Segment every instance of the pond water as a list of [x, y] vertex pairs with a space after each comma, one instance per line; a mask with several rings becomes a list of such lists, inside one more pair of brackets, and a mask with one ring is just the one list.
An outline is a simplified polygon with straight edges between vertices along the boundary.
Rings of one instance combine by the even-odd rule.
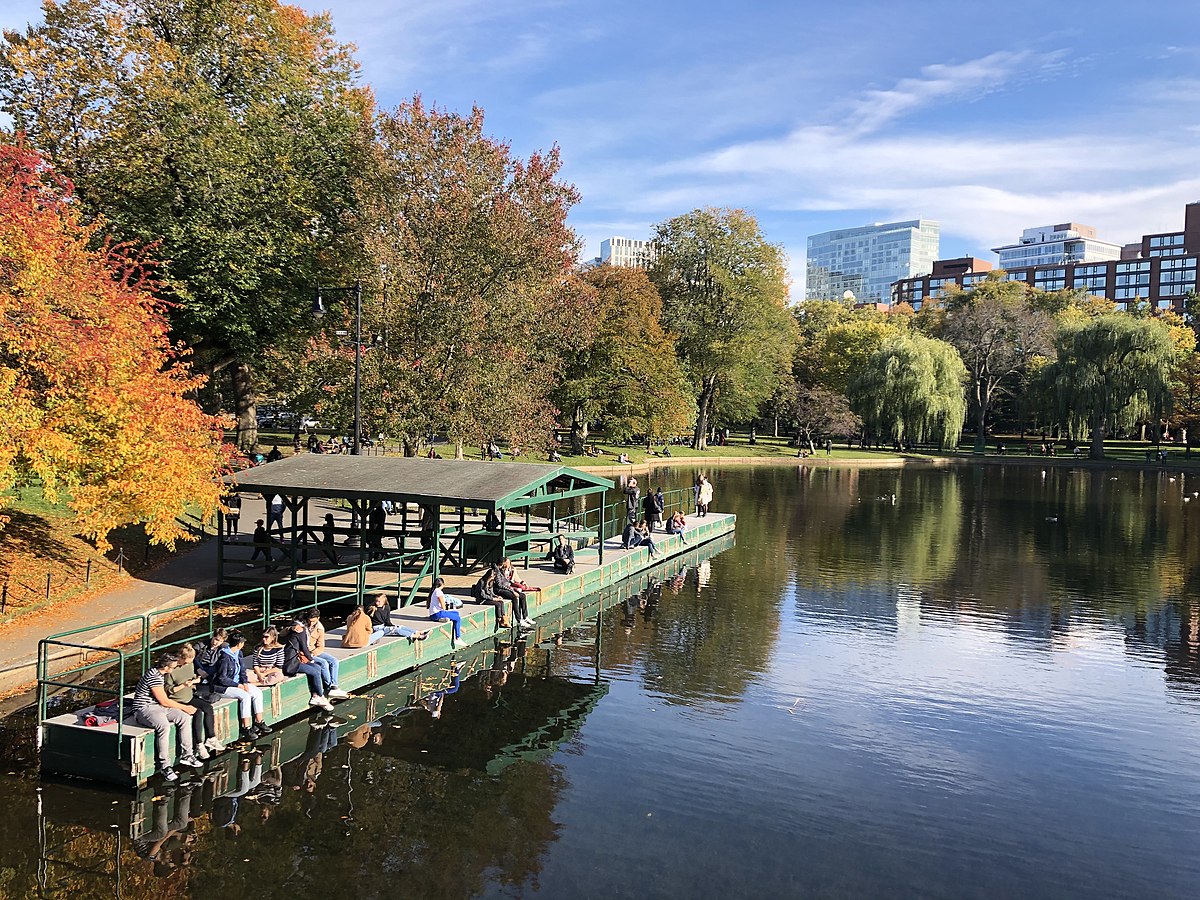
[[[11, 722], [3, 736], [0, 776], [0, 897], [100, 897], [518, 897], [1189, 897], [1200, 895], [1200, 563], [1192, 548], [1200, 534], [1200, 477], [1031, 467], [906, 470], [766, 468], [716, 470], [714, 508], [739, 514], [736, 546], [551, 641], [489, 650], [434, 716], [424, 707], [407, 711], [388, 687], [339, 732], [298, 726], [298, 758], [271, 772], [236, 805], [199, 785], [179, 819], [179, 789], [169, 798], [174, 835], [159, 849], [129, 840], [129, 796], [40, 783], [28, 768], [28, 731]], [[665, 475], [666, 487], [688, 483], [692, 472]]]

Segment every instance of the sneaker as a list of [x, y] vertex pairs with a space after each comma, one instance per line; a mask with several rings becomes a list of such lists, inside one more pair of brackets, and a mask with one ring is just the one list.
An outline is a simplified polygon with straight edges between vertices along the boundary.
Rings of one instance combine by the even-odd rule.
[[210, 758], [210, 753], [207, 747], [202, 743], [195, 748], [195, 757], [204, 762]]
[[241, 728], [239, 734], [238, 743], [252, 743], [256, 738], [255, 732], [251, 729]]
[[181, 756], [178, 760], [178, 764], [181, 765], [193, 768], [203, 768], [203, 763], [192, 754]]
[[314, 694], [310, 696], [309, 706], [314, 707], [324, 707], [328, 705], [328, 701], [324, 697]]
[[161, 769], [160, 773], [164, 780], [168, 782], [174, 782], [179, 780], [179, 775], [169, 765]]
[[205, 745], [212, 755], [222, 753], [226, 749], [225, 745], [218, 739], [214, 736], [206, 741]]
[[351, 694], [337, 687], [331, 687], [328, 692], [327, 696], [331, 699], [349, 699]]
[[536, 622], [531, 618], [528, 617], [522, 621], [522, 625], [528, 628], [532, 628], [536, 626]]
[[451, 640], [451, 646], [452, 650], [457, 650], [462, 646], [461, 641], [452, 637]]
[[328, 712], [332, 712], [334, 708], [328, 697], [319, 697], [319, 701], [316, 705], [320, 708]]
[[259, 722], [255, 724], [253, 731], [254, 730], [259, 738], [269, 736], [274, 730], [264, 722]]

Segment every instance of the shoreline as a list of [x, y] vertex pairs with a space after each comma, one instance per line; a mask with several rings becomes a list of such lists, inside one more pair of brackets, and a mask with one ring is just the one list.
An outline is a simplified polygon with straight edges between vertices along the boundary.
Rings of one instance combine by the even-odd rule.
[[883, 456], [876, 458], [845, 458], [823, 457], [818, 454], [804, 459], [793, 457], [684, 456], [652, 459], [637, 463], [574, 467], [585, 472], [612, 477], [627, 475], [649, 475], [656, 469], [678, 466], [687, 467], [706, 467], [712, 471], [727, 465], [744, 466], [806, 466], [816, 468], [942, 468], [958, 466], [1006, 466], [1045, 467], [1182, 473], [1200, 472], [1200, 460], [1196, 466], [1174, 462], [1160, 464], [1123, 460], [1092, 460], [1087, 458], [1031, 456], [1000, 456], [993, 454], [976, 457]]

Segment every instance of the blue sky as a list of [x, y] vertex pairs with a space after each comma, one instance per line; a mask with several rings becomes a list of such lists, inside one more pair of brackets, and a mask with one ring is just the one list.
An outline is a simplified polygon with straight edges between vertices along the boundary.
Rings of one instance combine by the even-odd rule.
[[[645, 236], [654, 223], [699, 206], [740, 206], [756, 212], [768, 238], [787, 249], [797, 292], [802, 284], [805, 237], [820, 230], [922, 216], [942, 222], [941, 256], [972, 254], [994, 259], [987, 248], [1009, 242], [1025, 227], [1070, 220], [1094, 224], [1105, 238], [1119, 242], [1182, 227], [1183, 205], [1200, 197], [1200, 4], [1178, 0], [1145, 7], [1125, 2], [928, 2], [663, 0], [580, 3], [566, 0], [441, 0], [434, 2], [346, 1], [302, 6], [330, 10], [341, 39], [357, 44], [365, 78], [386, 108], [417, 92], [438, 105], [464, 111], [477, 103], [487, 112], [487, 129], [523, 154], [559, 143], [568, 177], [584, 195], [571, 217], [590, 257], [606, 235]], [[0, 0], [0, 26], [20, 27], [40, 12], [30, 0]]]

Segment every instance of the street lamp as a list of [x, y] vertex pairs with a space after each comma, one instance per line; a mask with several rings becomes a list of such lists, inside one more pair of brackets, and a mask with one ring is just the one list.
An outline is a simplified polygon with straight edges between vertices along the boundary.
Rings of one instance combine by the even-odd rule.
[[326, 312], [323, 302], [322, 292], [353, 293], [355, 302], [355, 368], [352, 455], [360, 455], [361, 449], [361, 370], [362, 348], [362, 282], [357, 280], [353, 285], [342, 287], [317, 287], [313, 309], [314, 316], [320, 318]]

